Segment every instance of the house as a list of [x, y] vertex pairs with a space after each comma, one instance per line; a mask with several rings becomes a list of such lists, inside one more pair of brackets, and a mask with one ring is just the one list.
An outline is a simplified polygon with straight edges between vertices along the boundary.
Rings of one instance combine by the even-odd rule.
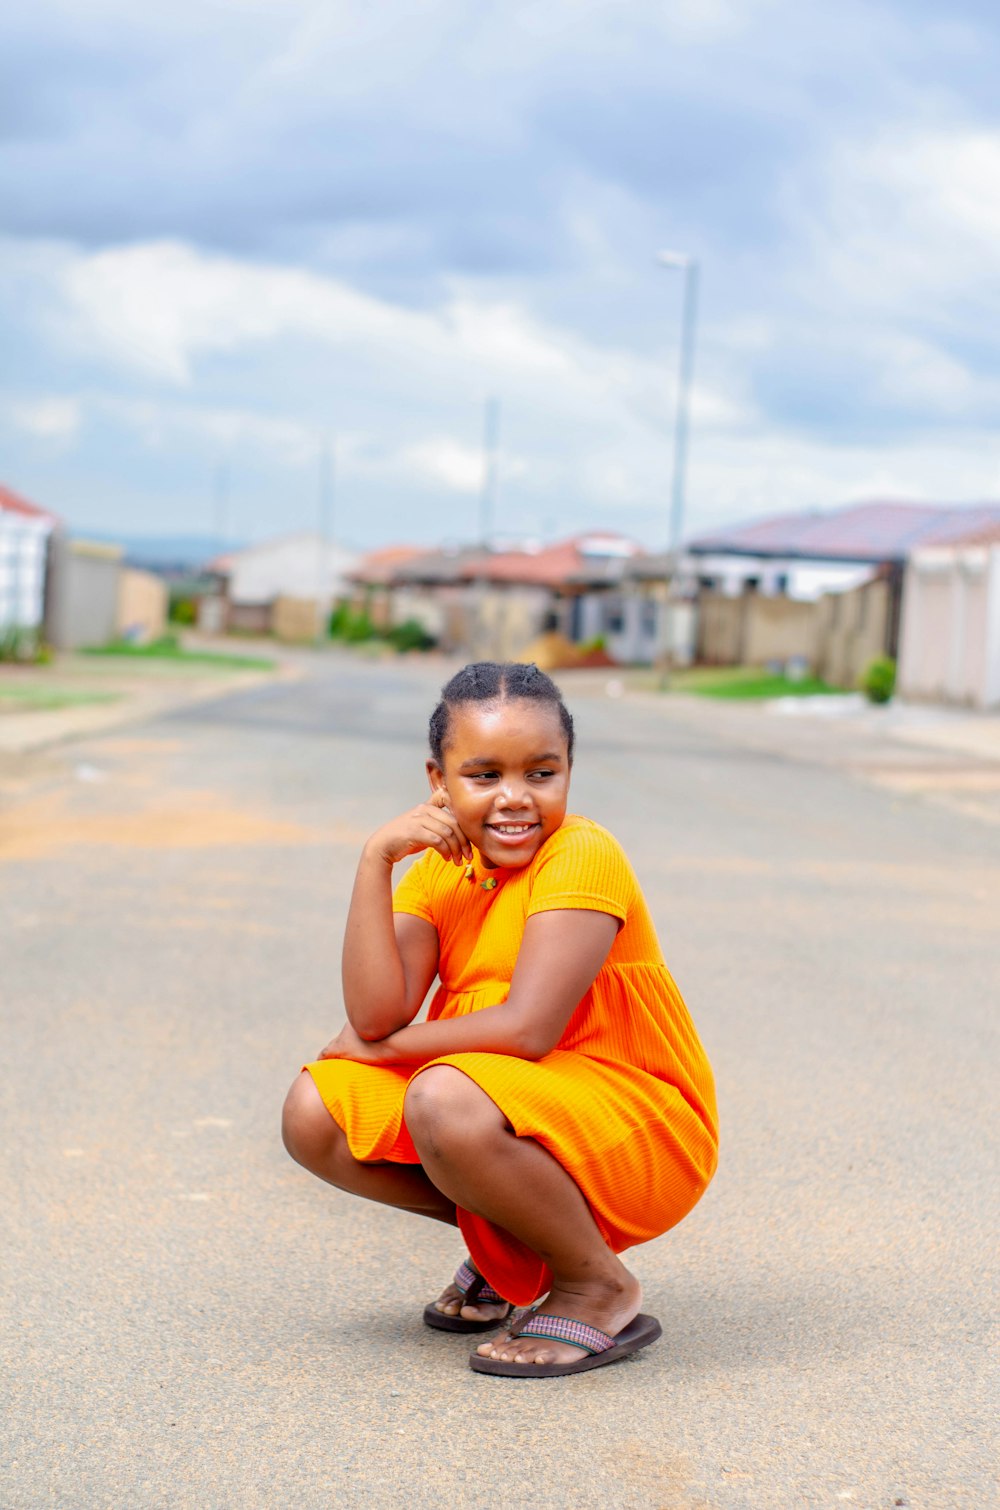
[[803, 662], [835, 685], [853, 686], [866, 664], [878, 655], [897, 656], [905, 567], [912, 553], [923, 544], [944, 541], [1000, 520], [1000, 505], [950, 506], [876, 502], [850, 506], [825, 514], [811, 513], [777, 516], [698, 537], [685, 546], [687, 563], [698, 584], [697, 659], [714, 664], [758, 664]]
[[355, 589], [352, 606], [365, 609], [380, 627], [416, 620], [448, 652], [483, 658], [516, 658], [543, 633], [554, 631], [579, 647], [600, 640], [614, 661], [648, 663], [666, 652], [683, 661], [691, 658], [693, 605], [674, 600], [668, 589], [674, 567], [673, 557], [647, 555], [637, 543], [617, 533], [592, 531], [547, 546], [529, 545], [507, 550], [489, 550], [479, 546], [425, 550], [397, 546], [365, 557], [351, 574]]
[[348, 573], [348, 605], [355, 614], [366, 613], [376, 628], [381, 631], [390, 628], [394, 622], [403, 622], [403, 617], [393, 618], [392, 604], [396, 575], [400, 568], [432, 553], [426, 548], [407, 545], [395, 545], [377, 549], [363, 556]]
[[943, 542], [925, 544], [912, 552], [906, 571], [897, 677], [898, 690], [906, 697], [937, 700], [987, 709], [1000, 708], [1000, 521]]
[[684, 547], [702, 587], [736, 597], [747, 587], [767, 595], [782, 595], [802, 601], [814, 601], [827, 592], [844, 591], [872, 578], [880, 568], [894, 568], [901, 585], [902, 568], [913, 550], [927, 541], [952, 538], [1000, 520], [1000, 505], [986, 504], [949, 506], [881, 501], [855, 504], [830, 511], [778, 515], [694, 537]]
[[44, 621], [47, 561], [50, 538], [59, 521], [55, 515], [22, 497], [6, 486], [0, 484], [0, 634], [21, 630], [38, 631]]
[[554, 631], [580, 645], [606, 636], [605, 602], [610, 591], [620, 586], [627, 563], [642, 552], [640, 546], [618, 534], [593, 532], [549, 545], [502, 551], [469, 550], [439, 553], [418, 559], [399, 569], [396, 614], [425, 619], [427, 606], [434, 605], [438, 626], [426, 625], [444, 647], [480, 659], [515, 659], [543, 632]]
[[265, 541], [208, 562], [205, 571], [216, 582], [216, 591], [208, 595], [199, 605], [199, 626], [208, 630], [241, 630], [246, 632], [273, 633], [292, 639], [314, 638], [327, 618], [332, 604], [348, 594], [350, 573], [357, 556], [316, 532], [302, 532]]

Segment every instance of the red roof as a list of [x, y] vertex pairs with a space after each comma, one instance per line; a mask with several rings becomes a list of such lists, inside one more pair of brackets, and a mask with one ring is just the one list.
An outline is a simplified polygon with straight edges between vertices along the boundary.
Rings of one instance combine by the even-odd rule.
[[641, 548], [626, 537], [610, 532], [589, 532], [535, 551], [512, 551], [483, 557], [475, 571], [468, 574], [482, 580], [557, 587], [585, 579], [590, 575], [603, 576], [605, 563], [609, 560], [620, 561], [642, 553]]
[[58, 521], [57, 516], [46, 510], [24, 499], [2, 484], [0, 484], [0, 512], [8, 512], [42, 521], [47, 521], [55, 525]]
[[348, 575], [354, 580], [371, 585], [384, 585], [392, 580], [398, 567], [429, 553], [427, 548], [407, 545], [394, 545], [375, 550], [364, 555], [354, 568]]
[[780, 515], [699, 536], [686, 547], [695, 554], [736, 554], [754, 556], [859, 561], [902, 561], [919, 545], [944, 542], [1000, 521], [1000, 504], [948, 505], [872, 502], [842, 508], [826, 513], [816, 512]]

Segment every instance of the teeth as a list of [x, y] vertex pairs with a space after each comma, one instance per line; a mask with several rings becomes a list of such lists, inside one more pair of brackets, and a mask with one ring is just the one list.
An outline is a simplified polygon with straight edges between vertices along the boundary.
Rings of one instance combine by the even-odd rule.
[[528, 824], [508, 825], [499, 825], [493, 825], [497, 832], [508, 835], [515, 835], [527, 832], [533, 825]]

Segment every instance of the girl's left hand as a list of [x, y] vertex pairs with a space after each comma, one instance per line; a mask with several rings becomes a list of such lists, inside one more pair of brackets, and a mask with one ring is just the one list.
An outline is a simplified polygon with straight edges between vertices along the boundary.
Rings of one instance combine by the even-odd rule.
[[392, 1051], [387, 1039], [372, 1041], [365, 1041], [348, 1022], [336, 1037], [322, 1049], [318, 1056], [319, 1060], [330, 1059], [344, 1059], [363, 1064], [384, 1065], [392, 1062]]

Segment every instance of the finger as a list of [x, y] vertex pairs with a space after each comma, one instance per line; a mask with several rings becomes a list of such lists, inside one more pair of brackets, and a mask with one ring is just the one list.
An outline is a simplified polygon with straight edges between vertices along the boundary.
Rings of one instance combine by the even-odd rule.
[[471, 844], [454, 815], [449, 810], [447, 815], [451, 822], [453, 834], [461, 857], [459, 863], [467, 862], [472, 860], [472, 848]]
[[458, 840], [463, 856], [466, 861], [471, 861], [473, 857], [471, 843], [456, 820], [455, 828], [456, 836]]
[[433, 835], [432, 844], [445, 858], [450, 858], [457, 864], [462, 863], [462, 847], [458, 834], [457, 825], [453, 819], [438, 810], [424, 818], [427, 832]]

